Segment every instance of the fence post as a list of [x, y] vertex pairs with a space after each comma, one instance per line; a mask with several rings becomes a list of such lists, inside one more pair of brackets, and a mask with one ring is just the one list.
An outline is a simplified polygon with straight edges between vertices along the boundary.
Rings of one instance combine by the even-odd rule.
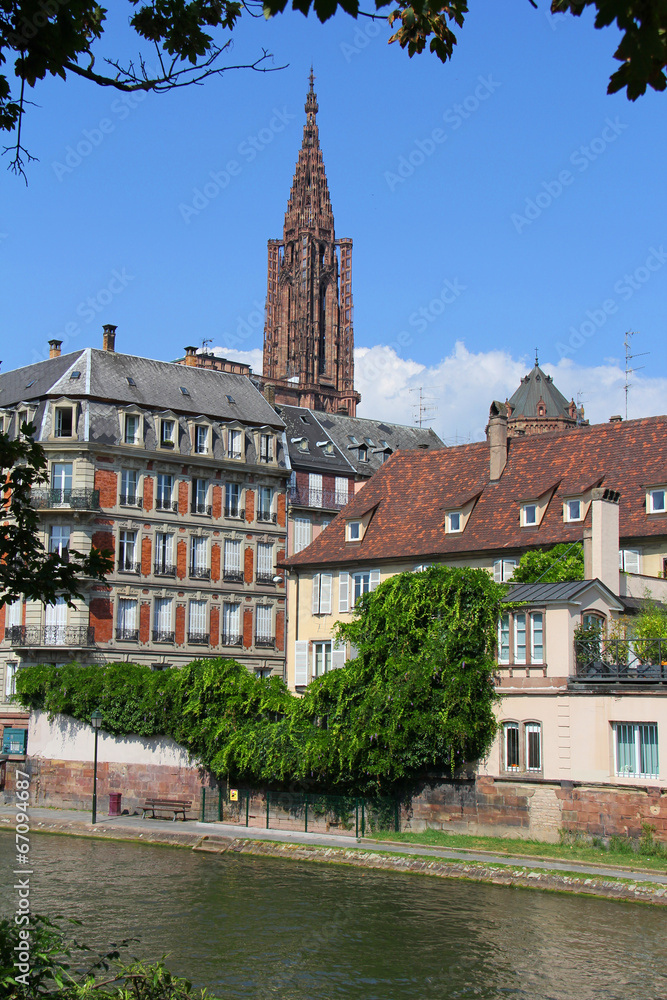
[[205, 822], [205, 808], [206, 790], [205, 786], [201, 786], [201, 823]]
[[305, 828], [304, 832], [308, 833], [308, 793], [305, 793]]
[[267, 805], [266, 812], [266, 829], [269, 829], [269, 810], [270, 796], [270, 792], [267, 788], [266, 795], [266, 801]]
[[358, 797], [355, 797], [355, 838], [358, 839], [359, 837], [359, 801]]
[[399, 804], [397, 798], [394, 803], [395, 807], [395, 832], [399, 832]]
[[362, 838], [366, 837], [365, 836], [365, 800], [363, 797], [361, 802], [362, 808]]
[[249, 825], [249, 800], [250, 794], [248, 790], [246, 793], [246, 818], [245, 816], [246, 821], [245, 823], [246, 829]]
[[222, 793], [222, 789], [220, 785], [218, 787], [218, 821], [222, 823], [223, 816]]

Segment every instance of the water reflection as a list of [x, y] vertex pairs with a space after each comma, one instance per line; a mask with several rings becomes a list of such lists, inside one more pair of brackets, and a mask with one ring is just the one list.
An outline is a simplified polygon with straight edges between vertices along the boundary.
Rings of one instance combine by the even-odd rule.
[[[433, 1000], [519, 997], [523, 1000], [642, 1000], [667, 997], [667, 980], [663, 974], [665, 911], [642, 906], [384, 872], [363, 872], [343, 866], [293, 863], [267, 858], [203, 855], [180, 849], [45, 836], [33, 836], [33, 911], [74, 915], [85, 922], [85, 940], [101, 947], [114, 938], [133, 936], [142, 938], [136, 952], [147, 959], [170, 953], [169, 966], [224, 998], [280, 998], [286, 1000]], [[2, 910], [9, 913], [12, 903], [13, 837], [0, 836]]]

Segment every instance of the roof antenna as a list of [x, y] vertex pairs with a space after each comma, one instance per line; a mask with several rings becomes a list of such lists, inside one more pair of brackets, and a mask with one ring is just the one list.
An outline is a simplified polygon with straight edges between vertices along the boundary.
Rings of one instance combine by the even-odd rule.
[[630, 367], [630, 361], [637, 357], [646, 356], [651, 352], [644, 352], [634, 355], [630, 354], [631, 343], [629, 338], [636, 335], [637, 331], [633, 332], [626, 332], [624, 341], [625, 353], [625, 419], [628, 420], [628, 398], [630, 385], [629, 376], [638, 370], [642, 370], [645, 366], [641, 366], [638, 368]]
[[439, 410], [437, 406], [433, 401], [438, 397], [424, 395], [424, 388], [428, 390], [435, 390], [441, 387], [437, 386], [428, 387], [410, 387], [409, 392], [419, 392], [419, 402], [413, 405], [413, 413], [414, 423], [421, 428], [424, 424], [432, 421]]
[[206, 346], [212, 344], [213, 342], [213, 338], [207, 339], [206, 338], [202, 340], [201, 350], [205, 353], [206, 351]]

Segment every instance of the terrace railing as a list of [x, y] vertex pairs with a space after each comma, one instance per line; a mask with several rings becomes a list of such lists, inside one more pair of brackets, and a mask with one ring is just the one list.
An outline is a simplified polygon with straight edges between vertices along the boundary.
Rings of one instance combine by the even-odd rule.
[[591, 635], [586, 637], [575, 639], [575, 675], [573, 679], [574, 683], [607, 683], [611, 682], [630, 683], [667, 683], [667, 638], [621, 639], [609, 638], [599, 635]]

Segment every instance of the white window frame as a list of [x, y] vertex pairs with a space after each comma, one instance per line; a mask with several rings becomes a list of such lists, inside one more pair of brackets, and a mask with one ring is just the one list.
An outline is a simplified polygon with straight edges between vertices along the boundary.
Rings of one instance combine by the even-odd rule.
[[[527, 643], [528, 635], [527, 631], [529, 622], [529, 619], [525, 612], [519, 612], [514, 614], [514, 626], [513, 630], [514, 646], [514, 653], [513, 662], [520, 665], [524, 665], [527, 661], [528, 647]], [[523, 659], [519, 659], [518, 650], [523, 647]], [[521, 632], [523, 636], [523, 643], [519, 643], [519, 636]], [[522, 629], [519, 628], [521, 621], [523, 625]]]
[[494, 581], [498, 583], [508, 582], [512, 577], [517, 565], [516, 559], [494, 560], [493, 569]]
[[346, 535], [347, 541], [361, 541], [363, 534], [362, 522], [358, 520], [347, 521], [346, 528]]
[[195, 634], [201, 636], [208, 636], [207, 621], [207, 601], [199, 599], [190, 599], [188, 607], [188, 639], [191, 634]]
[[162, 574], [170, 570], [174, 569], [174, 532], [158, 531], [155, 536], [154, 566], [157, 573]]
[[173, 602], [172, 598], [164, 597], [157, 597], [154, 599], [153, 618], [153, 630], [164, 635], [169, 635], [173, 633]]
[[[614, 775], [618, 777], [647, 778], [659, 778], [659, 757], [658, 726], [657, 722], [613, 722]], [[622, 763], [619, 742], [620, 734], [632, 736], [634, 768], [629, 763]], [[642, 754], [643, 742], [650, 733], [655, 738], [647, 744], [652, 749]], [[646, 759], [650, 758], [654, 768], [641, 768], [642, 756]]]
[[334, 493], [335, 505], [343, 507], [347, 505], [349, 498], [349, 480], [345, 477], [337, 477], [335, 479], [335, 491]]
[[[54, 437], [59, 438], [73, 438], [75, 435], [75, 418], [74, 407], [71, 405], [56, 405], [55, 409], [54, 430]], [[63, 414], [69, 410], [70, 418], [70, 433], [63, 433]]]
[[272, 581], [274, 574], [274, 548], [273, 543], [258, 542], [257, 547], [257, 577]]
[[49, 531], [49, 553], [56, 553], [65, 559], [67, 558], [70, 542], [71, 531], [69, 525], [51, 525]]
[[310, 507], [323, 507], [323, 478], [321, 474], [309, 473], [308, 486], [308, 503]]
[[231, 460], [243, 460], [243, 438], [241, 429], [237, 428], [229, 428], [227, 432], [227, 458]]
[[[500, 617], [498, 624], [498, 664], [510, 664], [511, 647], [510, 638], [511, 638], [510, 619], [509, 612]], [[502, 656], [505, 649], [506, 651], [506, 657]]]
[[242, 567], [242, 542], [238, 539], [225, 539], [223, 550], [223, 574], [240, 574], [243, 572]]
[[194, 454], [206, 455], [209, 454], [209, 434], [210, 428], [204, 424], [195, 424], [194, 433]]
[[241, 622], [241, 606], [240, 602], [229, 601], [223, 603], [222, 614], [222, 632], [223, 644], [228, 645], [234, 645], [238, 644], [238, 640], [242, 639]]
[[260, 435], [259, 445], [260, 443], [259, 454], [260, 462], [269, 463], [273, 462], [274, 440], [274, 436], [269, 433], [262, 432]]
[[293, 522], [294, 530], [294, 555], [307, 547], [312, 541], [312, 522], [310, 518], [301, 518], [295, 517]]
[[117, 626], [117, 631], [134, 632], [138, 631], [138, 600], [134, 598], [119, 597], [117, 604], [117, 614], [116, 618]]
[[[123, 424], [123, 444], [128, 445], [135, 446], [140, 443], [141, 435], [141, 416], [134, 413], [125, 413]], [[133, 435], [130, 435], [130, 426], [134, 427]], [[131, 426], [130, 421], [135, 422]]]
[[[657, 489], [651, 489], [648, 494], [648, 503], [647, 507], [648, 513], [658, 513], [662, 514], [667, 513], [667, 491], [664, 487]], [[656, 506], [656, 497], [661, 497], [661, 506]]]
[[329, 572], [314, 574], [312, 585], [313, 585], [312, 596], [312, 615], [328, 615], [332, 613], [332, 605], [333, 573]]
[[[580, 522], [583, 518], [583, 501], [579, 499], [573, 498], [574, 499], [569, 499], [564, 502], [564, 521], [569, 522]], [[572, 512], [573, 505], [577, 505], [577, 512], [576, 517]]]
[[172, 418], [160, 418], [160, 433], [159, 444], [161, 448], [167, 448], [172, 449], [176, 447], [177, 434], [176, 431], [177, 421]]
[[308, 640], [296, 640], [294, 644], [295, 650], [295, 656], [294, 660], [295, 664], [295, 687], [303, 687], [307, 686], [309, 678], [309, 644]]
[[16, 692], [16, 676], [18, 668], [18, 661], [12, 660], [8, 660], [5, 664], [5, 700], [8, 701], [13, 697]]
[[196, 578], [205, 578], [210, 575], [208, 552], [208, 538], [204, 536], [192, 535], [190, 547], [190, 576]]
[[[538, 507], [536, 503], [532, 502], [530, 503], [522, 504], [521, 513], [521, 526], [532, 527], [537, 526], [538, 522]], [[529, 519], [529, 512], [532, 512], [533, 520]]]
[[641, 550], [637, 549], [619, 549], [619, 569], [624, 572], [632, 574], [641, 575]]
[[446, 529], [447, 533], [460, 533], [463, 529], [463, 521], [461, 512], [457, 511], [446, 513]]
[[122, 571], [134, 571], [138, 563], [137, 555], [138, 549], [137, 545], [138, 539], [138, 534], [137, 530], [125, 529], [119, 529], [118, 554], [118, 569]]
[[[332, 648], [333, 644], [331, 640], [317, 640], [312, 642], [312, 671], [311, 675], [313, 678], [321, 676], [328, 672], [332, 669]], [[318, 669], [318, 659], [322, 666], [322, 669]]]
[[255, 610], [255, 639], [268, 641], [276, 639], [273, 632], [273, 607], [269, 604], [257, 604]]
[[[241, 516], [243, 492], [241, 484], [232, 482], [225, 482], [225, 517], [239, 518]], [[232, 501], [230, 497], [236, 497]]]
[[138, 506], [137, 501], [139, 497], [138, 488], [139, 490], [139, 476], [136, 470], [132, 469], [121, 469], [119, 504], [123, 506]]
[[[526, 722], [524, 725], [524, 742], [525, 764], [525, 771], [531, 773], [541, 773], [543, 768], [542, 728], [541, 724], [536, 722]], [[534, 761], [531, 766], [530, 741], [530, 735], [537, 735], [537, 750], [539, 761], [536, 766]]]
[[[543, 612], [530, 612], [530, 638], [531, 664], [540, 665], [544, 665], [544, 655], [545, 651], [544, 642], [544, 619], [545, 617]], [[541, 641], [538, 647], [535, 641], [536, 632], [540, 635]], [[539, 630], [535, 627], [537, 618], [539, 621]], [[542, 652], [538, 654], [536, 651], [539, 648]]]
[[156, 492], [155, 497], [156, 509], [161, 510], [172, 510], [174, 491], [174, 476], [170, 474], [158, 473], [156, 481]]
[[[515, 773], [520, 771], [521, 759], [520, 736], [520, 723], [512, 721], [505, 721], [502, 726], [503, 739], [502, 756], [502, 769], [507, 772]], [[516, 763], [509, 764], [509, 733], [510, 731], [516, 734]]]

